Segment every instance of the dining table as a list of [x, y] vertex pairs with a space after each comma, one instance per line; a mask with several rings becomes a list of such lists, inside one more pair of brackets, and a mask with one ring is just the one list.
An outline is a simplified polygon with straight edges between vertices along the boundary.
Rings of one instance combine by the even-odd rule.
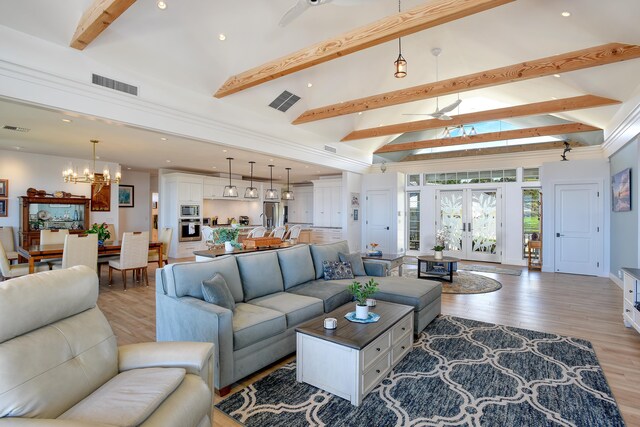
[[[64, 248], [64, 244], [48, 244], [46, 245], [35, 245], [24, 247], [18, 246], [17, 250], [18, 254], [28, 260], [29, 268], [29, 275], [35, 272], [35, 263], [44, 259], [49, 259], [62, 258]], [[98, 246], [98, 255], [117, 255], [121, 253], [122, 241], [105, 241], [103, 244]], [[163, 267], [163, 242], [152, 242], [149, 242], [149, 250], [156, 250], [158, 254], [158, 266]]]

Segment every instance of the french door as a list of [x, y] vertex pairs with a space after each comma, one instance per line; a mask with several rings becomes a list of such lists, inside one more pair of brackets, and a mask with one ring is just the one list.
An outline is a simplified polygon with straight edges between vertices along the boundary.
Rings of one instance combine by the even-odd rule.
[[445, 254], [463, 259], [496, 262], [501, 262], [501, 244], [500, 237], [501, 211], [500, 207], [501, 197], [501, 188], [481, 189], [441, 190], [437, 193], [436, 229], [443, 231], [446, 239], [445, 244]]

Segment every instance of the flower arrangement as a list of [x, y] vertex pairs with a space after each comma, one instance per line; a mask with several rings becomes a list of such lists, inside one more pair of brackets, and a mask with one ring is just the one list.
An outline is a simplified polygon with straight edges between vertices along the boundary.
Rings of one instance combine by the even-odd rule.
[[436, 240], [435, 244], [433, 248], [434, 251], [443, 251], [446, 247], [447, 242], [449, 239], [450, 231], [448, 226], [447, 226], [436, 231]]
[[378, 246], [380, 245], [376, 243], [370, 243], [369, 246], [370, 247], [372, 251], [376, 251]]
[[366, 300], [371, 296], [378, 291], [378, 285], [372, 277], [368, 282], [363, 285], [359, 282], [355, 280], [348, 288], [349, 292], [353, 295], [356, 301], [357, 305], [366, 306]]
[[91, 228], [86, 231], [87, 234], [97, 234], [98, 236], [98, 240], [99, 242], [103, 242], [106, 240], [110, 239], [111, 235], [109, 230], [108, 229], [108, 225], [105, 223], [100, 224], [94, 223]]
[[230, 228], [219, 228], [215, 230], [212, 234], [212, 239], [215, 244], [222, 244], [226, 242], [230, 242], [233, 246], [240, 249], [243, 245], [237, 242], [240, 229], [236, 226], [234, 226]]

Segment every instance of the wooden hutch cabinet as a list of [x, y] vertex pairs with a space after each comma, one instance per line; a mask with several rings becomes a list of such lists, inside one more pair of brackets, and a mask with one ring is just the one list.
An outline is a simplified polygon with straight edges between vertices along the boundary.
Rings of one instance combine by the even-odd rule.
[[89, 213], [90, 199], [73, 197], [69, 198], [41, 197], [36, 197], [22, 196], [20, 206], [20, 217], [19, 238], [21, 247], [26, 247], [39, 244], [40, 240], [40, 230], [45, 229], [68, 229], [70, 233], [74, 233], [78, 234], [89, 228]]

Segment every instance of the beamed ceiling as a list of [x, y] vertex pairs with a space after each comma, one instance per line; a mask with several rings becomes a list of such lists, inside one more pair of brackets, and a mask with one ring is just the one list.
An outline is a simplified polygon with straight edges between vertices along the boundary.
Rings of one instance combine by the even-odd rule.
[[[205, 2], [192, 0], [167, 0], [166, 10], [157, 9], [156, 0], [71, 0], [67, 2], [20, 1], [0, 3], [0, 25], [47, 42], [55, 49], [76, 49], [75, 60], [95, 65], [96, 71], [138, 84], [141, 95], [169, 107], [185, 94], [207, 106], [200, 112], [247, 131], [317, 149], [331, 143], [343, 158], [405, 161], [558, 148], [565, 140], [576, 146], [602, 144], [604, 133], [617, 111], [628, 106], [640, 93], [640, 33], [637, 29], [640, 1], [563, 0], [551, 2], [536, 0], [405, 0], [399, 13], [397, 2], [388, 0], [339, 0], [310, 8], [283, 28], [277, 22], [296, 0], [258, 0]], [[284, 89], [302, 98], [284, 113], [268, 106]], [[403, 79], [393, 78], [393, 62], [398, 55], [398, 37], [402, 37], [402, 53], [408, 62], [408, 75]], [[436, 120], [427, 114], [461, 99], [460, 105], [448, 113], [451, 120]], [[268, 144], [256, 144], [255, 153], [270, 155]], [[233, 147], [233, 141], [211, 139], [208, 143]], [[443, 49], [438, 58], [438, 77], [432, 48]], [[148, 89], [162, 87], [166, 89], [161, 95]], [[6, 135], [0, 133], [0, 144], [8, 145]], [[68, 73], [75, 80], [85, 78]]]

